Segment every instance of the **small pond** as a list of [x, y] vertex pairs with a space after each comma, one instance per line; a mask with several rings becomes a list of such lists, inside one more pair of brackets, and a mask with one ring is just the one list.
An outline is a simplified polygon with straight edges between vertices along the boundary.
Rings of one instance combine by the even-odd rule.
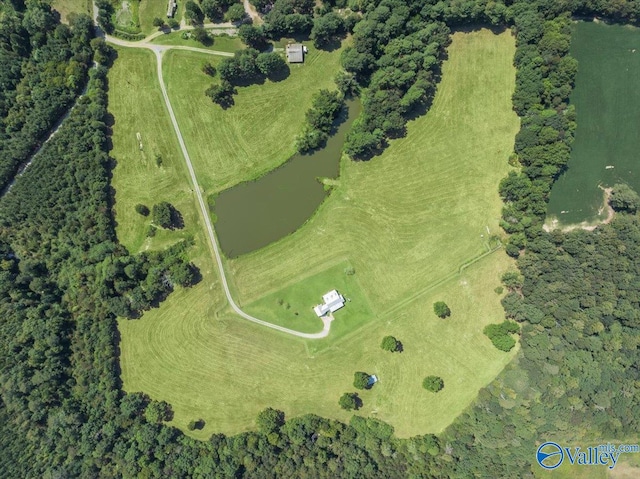
[[232, 258], [254, 251], [294, 232], [310, 218], [328, 194], [318, 178], [336, 178], [339, 173], [339, 165], [345, 136], [353, 121], [358, 115], [361, 107], [358, 100], [347, 101], [347, 107], [338, 122], [335, 133], [329, 138], [325, 147], [307, 155], [297, 154], [283, 165], [255, 181], [242, 183], [220, 193], [215, 201], [214, 212], [217, 217], [215, 226], [220, 246], [226, 256]]

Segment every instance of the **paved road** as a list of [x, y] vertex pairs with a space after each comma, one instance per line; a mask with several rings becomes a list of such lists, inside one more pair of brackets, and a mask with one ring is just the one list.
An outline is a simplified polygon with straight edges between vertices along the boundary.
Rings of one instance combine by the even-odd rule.
[[[333, 318], [322, 318], [323, 328], [319, 333], [304, 333], [265, 321], [247, 314], [237, 305], [232, 296], [229, 287], [221, 256], [207, 207], [201, 192], [195, 171], [189, 155], [168, 95], [163, 77], [162, 64], [164, 51], [172, 49], [185, 50], [221, 56], [233, 56], [233, 53], [182, 46], [174, 46], [153, 44], [149, 41], [163, 33], [158, 31], [143, 40], [134, 42], [120, 39], [105, 34], [97, 27], [98, 35], [104, 37], [106, 41], [115, 45], [131, 48], [144, 48], [152, 50], [156, 54], [157, 64], [157, 74], [164, 101], [166, 106], [183, 155], [198, 202], [203, 220], [205, 224], [210, 245], [228, 303], [237, 314], [248, 321], [294, 336], [307, 339], [320, 339], [328, 336]], [[94, 23], [97, 15], [97, 10], [94, 3]]]

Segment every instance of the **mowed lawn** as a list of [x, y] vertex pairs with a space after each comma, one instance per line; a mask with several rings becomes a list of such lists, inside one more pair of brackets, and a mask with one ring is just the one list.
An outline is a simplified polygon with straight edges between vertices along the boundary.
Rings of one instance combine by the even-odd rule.
[[[491, 234], [498, 233], [497, 221], [502, 208], [497, 193], [498, 180], [506, 174], [508, 158], [519, 122], [512, 110], [514, 40], [509, 33], [495, 35], [486, 30], [455, 34], [431, 112], [409, 124], [407, 137], [393, 142], [383, 155], [367, 163], [343, 162], [339, 185], [312, 220], [294, 235], [246, 257], [227, 262], [235, 296], [250, 309], [265, 309], [265, 316], [277, 314], [281, 297], [301, 309], [303, 300], [318, 302], [325, 291], [355, 279], [360, 312], [369, 318], [347, 321], [352, 303], [335, 315], [344, 322], [325, 340], [305, 341], [249, 323], [229, 311], [200, 233], [195, 236], [194, 258], [205, 276], [201, 283], [189, 290], [177, 290], [158, 309], [147, 312], [139, 321], [120, 321], [121, 365], [125, 391], [146, 391], [152, 398], [167, 400], [174, 407], [174, 424], [184, 430], [189, 421], [200, 418], [207, 422], [204, 430], [188, 433], [203, 440], [215, 432], [234, 433], [255, 428], [255, 415], [269, 405], [284, 410], [290, 416], [309, 413], [346, 420], [352, 415], [338, 408], [340, 394], [352, 390], [353, 372], [361, 370], [377, 374], [381, 381], [371, 390], [360, 393], [365, 405], [357, 414], [376, 417], [394, 425], [398, 437], [441, 431], [473, 401], [480, 387], [490, 382], [513, 356], [498, 351], [482, 333], [485, 324], [501, 321], [505, 315], [495, 292], [500, 275], [514, 265], [501, 250], [486, 256], [459, 272], [461, 265], [487, 252], [487, 226]], [[285, 122], [303, 117], [306, 105], [295, 113], [290, 103], [273, 92], [291, 90], [302, 98], [314, 92], [296, 92], [299, 86], [293, 80], [304, 72], [295, 72], [281, 84], [267, 84], [241, 89], [237, 104], [226, 112], [215, 108], [197, 92], [206, 82], [199, 78], [199, 65], [209, 58], [184, 52], [167, 53], [164, 78], [169, 77], [170, 94], [199, 176], [214, 191], [274, 166], [294, 149], [279, 129], [294, 135], [299, 127]], [[165, 142], [173, 167], [165, 186], [157, 190], [178, 200], [196, 224], [200, 219], [188, 206], [188, 187], [157, 90], [151, 80], [154, 64], [148, 53], [133, 57], [123, 51], [118, 61], [128, 61], [133, 73], [114, 81], [117, 70], [110, 77], [110, 107], [117, 121], [129, 126], [115, 131], [114, 144], [143, 127], [152, 141]], [[143, 192], [162, 177], [154, 167], [135, 166], [135, 143], [128, 150], [133, 167], [115, 155], [124, 174], [130, 168], [132, 180], [115, 172], [117, 209], [155, 195]], [[136, 102], [123, 79], [138, 75], [145, 86], [135, 96], [147, 95], [129, 121], [119, 118]], [[433, 373], [444, 378], [445, 389], [436, 395], [421, 389], [422, 378]], [[403, 343], [404, 353], [390, 354], [380, 349], [381, 338], [392, 333]], [[447, 321], [435, 318], [431, 304], [444, 299], [454, 312]], [[337, 58], [318, 52], [318, 68], [312, 63], [303, 67], [326, 73]], [[124, 231], [120, 220], [118, 235], [130, 234], [127, 244], [139, 244], [138, 235]], [[112, 102], [118, 95], [132, 95], [117, 108]], [[296, 283], [313, 285], [314, 291], [298, 291]], [[348, 264], [356, 275], [340, 278]], [[313, 76], [306, 77], [319, 87], [323, 82]], [[136, 230], [137, 220], [125, 223]], [[333, 284], [318, 284], [323, 277]]]
[[[372, 390], [359, 393], [365, 404], [357, 414], [379, 418], [393, 425], [399, 437], [442, 431], [476, 396], [479, 388], [490, 382], [514, 355], [499, 352], [481, 332], [484, 324], [500, 321], [503, 317], [498, 295], [493, 290], [499, 283], [498, 278], [511, 264], [502, 252], [497, 252], [487, 261], [479, 262], [451, 281], [431, 291], [402, 310], [358, 329], [356, 333], [334, 341], [330, 338], [314, 341], [304, 341], [247, 322], [220, 309], [219, 285], [204, 282], [189, 290], [177, 290], [159, 309], [147, 312], [141, 320], [120, 320], [122, 377], [126, 391], [143, 391], [152, 397], [170, 402], [175, 413], [173, 424], [185, 430], [190, 420], [201, 418], [206, 421], [205, 429], [188, 433], [204, 440], [214, 432], [234, 433], [255, 428], [255, 417], [265, 406], [283, 409], [289, 417], [311, 413], [347, 421], [352, 414], [339, 409], [337, 402], [342, 393], [353, 390], [353, 372], [360, 370], [379, 375], [380, 381]], [[455, 299], [456, 309], [447, 321], [433, 316], [432, 302]], [[438, 394], [428, 393], [421, 387], [422, 378], [432, 374], [442, 376], [446, 387]], [[380, 341], [387, 334], [395, 335], [403, 344], [404, 352], [393, 354], [380, 350]], [[345, 309], [343, 316], [336, 314], [336, 321], [347, 318]]]
[[304, 65], [291, 65], [289, 77], [282, 81], [239, 87], [234, 106], [225, 111], [203, 94], [211, 84], [219, 82], [219, 78], [211, 78], [202, 72], [202, 66], [206, 61], [216, 65], [222, 57], [186, 51], [167, 51], [163, 63], [164, 75], [169, 95], [200, 183], [207, 193], [217, 192], [241, 182], [255, 178], [283, 163], [294, 154], [295, 136], [301, 131], [306, 111], [311, 105], [312, 96], [322, 88], [336, 89], [332, 79], [339, 68], [340, 49], [332, 52], [317, 51], [310, 44]]
[[249, 305], [245, 309], [250, 315], [302, 332], [319, 332], [323, 326], [322, 322], [313, 311], [313, 307], [322, 302], [320, 296], [327, 292], [327, 285], [331, 284], [332, 288], [337, 289], [344, 297], [348, 306], [335, 313], [331, 331], [331, 341], [314, 341], [309, 344], [310, 350], [317, 350], [329, 344], [333, 344], [336, 339], [352, 332], [370, 321], [374, 314], [367, 298], [359, 283], [358, 276], [354, 274], [345, 274], [345, 270], [352, 269], [351, 265], [345, 261], [322, 272], [294, 283]]
[[74, 13], [81, 13], [91, 15], [91, 0], [53, 0], [51, 4], [52, 8], [59, 12], [63, 22], [68, 22], [69, 14]]
[[[119, 48], [117, 58], [109, 73], [109, 111], [114, 115], [112, 157], [117, 161], [113, 174], [112, 184], [116, 191], [115, 216], [117, 233], [120, 241], [132, 251], [163, 247], [202, 231], [199, 224], [192, 188], [162, 96], [156, 74], [156, 62], [154, 54], [148, 50]], [[178, 209], [183, 216], [185, 229], [170, 231], [159, 229], [153, 238], [146, 237], [151, 218], [139, 215], [135, 210], [136, 204], [141, 203], [150, 208], [161, 201], [168, 201]], [[158, 155], [162, 159], [160, 167], [156, 161]]]

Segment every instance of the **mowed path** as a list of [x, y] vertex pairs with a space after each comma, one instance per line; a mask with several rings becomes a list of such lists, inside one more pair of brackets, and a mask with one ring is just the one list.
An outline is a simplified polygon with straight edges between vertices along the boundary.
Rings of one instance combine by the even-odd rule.
[[[319, 333], [305, 333], [268, 322], [245, 313], [236, 303], [231, 294], [215, 234], [196, 174], [167, 92], [163, 76], [163, 53], [168, 50], [173, 49], [191, 51], [214, 55], [233, 57], [232, 53], [185, 46], [168, 46], [149, 43], [157, 34], [153, 34], [141, 41], [134, 42], [124, 40], [105, 34], [98, 29], [99, 35], [104, 37], [107, 42], [119, 46], [129, 48], [143, 48], [151, 50], [155, 53], [157, 66], [157, 75], [164, 101], [182, 152], [198, 202], [201, 215], [204, 222], [213, 258], [218, 270], [227, 301], [236, 314], [245, 319], [252, 322], [287, 334], [306, 339], [319, 339], [327, 337], [330, 332], [332, 317], [322, 317], [323, 327]], [[94, 13], [97, 17], [97, 10], [94, 6]]]

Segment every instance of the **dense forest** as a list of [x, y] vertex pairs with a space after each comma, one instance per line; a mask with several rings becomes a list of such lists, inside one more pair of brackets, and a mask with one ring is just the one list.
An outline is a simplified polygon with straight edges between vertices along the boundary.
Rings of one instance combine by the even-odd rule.
[[12, 9], [10, 4], [0, 5], [0, 101], [0, 191], [7, 185], [17, 170], [46, 138], [56, 122], [73, 103], [85, 84], [92, 57], [89, 42], [93, 34], [92, 21], [87, 17], [76, 17], [70, 26], [62, 25], [57, 21], [57, 13], [52, 10], [48, 2], [39, 0], [30, 0], [26, 12]]
[[[384, 147], [385, 138], [398, 134], [409, 116], [405, 96], [418, 90], [416, 108], [427, 109], [451, 29], [466, 24], [504, 24], [515, 31], [517, 78], [514, 108], [523, 120], [511, 162], [522, 167], [499, 185], [505, 203], [503, 226], [511, 235], [508, 252], [518, 258], [520, 274], [508, 277], [504, 306], [507, 317], [521, 324], [521, 350], [517, 358], [444, 433], [397, 440], [389, 424], [356, 416], [347, 424], [314, 416], [287, 418], [278, 411], [266, 410], [256, 418], [257, 430], [230, 437], [215, 433], [207, 442], [195, 441], [163, 422], [171, 417], [171, 406], [139, 394], [124, 394], [119, 383], [117, 316], [133, 317], [161, 302], [174, 288], [187, 287], [198, 280], [198, 271], [187, 261], [188, 241], [153, 254], [133, 255], [117, 243], [112, 217], [106, 68], [85, 69], [91, 60], [89, 18], [78, 17], [70, 28], [58, 25], [44, 1], [4, 3], [0, 23], [3, 63], [0, 102], [3, 113], [3, 146], [20, 137], [26, 152], [33, 151], [43, 139], [37, 134], [21, 136], [5, 128], [11, 115], [51, 113], [47, 123], [52, 125], [81, 89], [82, 82], [67, 90], [67, 99], [54, 110], [50, 102], [23, 111], [20, 100], [49, 85], [58, 97], [68, 78], [55, 76], [73, 62], [83, 60], [82, 74], [89, 77], [87, 90], [59, 131], [0, 202], [0, 477], [320, 477], [405, 478], [453, 477], [530, 478], [536, 444], [545, 440], [625, 439], [637, 433], [640, 417], [640, 294], [640, 220], [634, 212], [619, 212], [614, 221], [591, 232], [545, 233], [541, 228], [549, 187], [567, 162], [576, 119], [568, 100], [578, 64], [569, 56], [571, 15], [602, 14], [619, 21], [636, 22], [640, 10], [639, 2], [475, 1], [351, 1], [363, 17], [355, 26], [353, 50], [345, 54], [346, 61], [363, 56], [366, 69], [351, 69], [363, 91], [364, 115], [352, 134], [354, 145]], [[296, 11], [297, 0], [278, 0], [277, 15], [308, 15], [313, 21], [328, 12]], [[395, 61], [401, 51], [415, 63], [407, 73]], [[394, 121], [394, 128], [375, 124], [379, 110]], [[47, 28], [28, 30], [34, 19], [50, 19]], [[434, 58], [425, 63], [424, 51], [431, 51]], [[42, 75], [25, 76], [27, 71], [48, 72]], [[48, 85], [43, 78], [59, 78]], [[338, 0], [324, 6], [342, 6]], [[372, 135], [379, 143], [364, 141]]]

